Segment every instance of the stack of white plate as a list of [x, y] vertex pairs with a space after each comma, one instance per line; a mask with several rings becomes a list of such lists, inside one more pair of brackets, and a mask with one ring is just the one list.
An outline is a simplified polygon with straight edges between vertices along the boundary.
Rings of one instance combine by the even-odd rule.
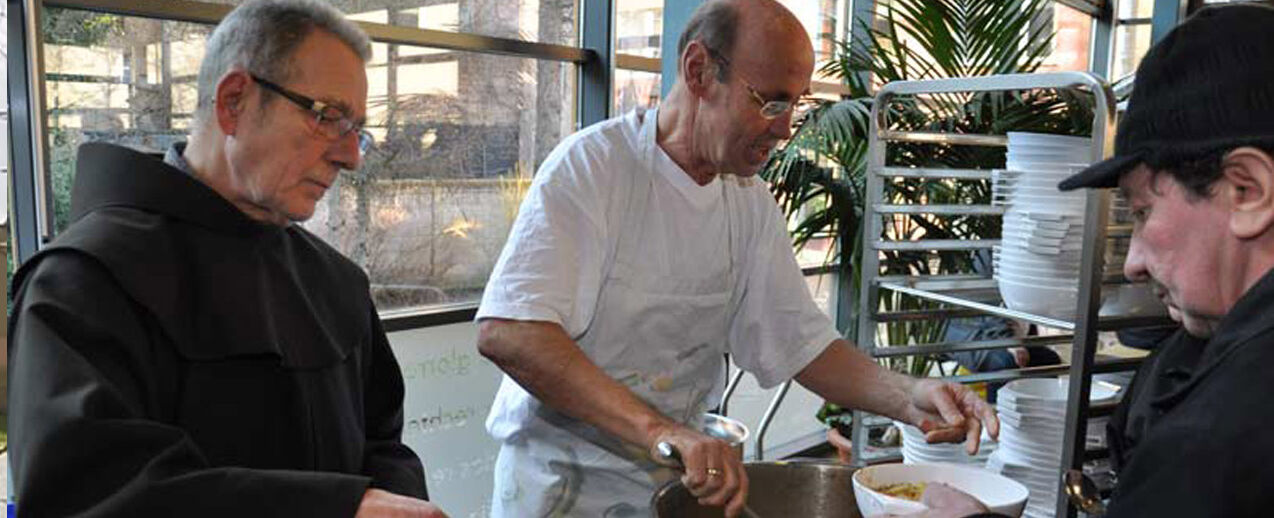
[[[1027, 486], [1032, 493], [1023, 517], [1050, 517], [1054, 515], [1061, 470], [1061, 461], [1068, 382], [1064, 379], [1022, 379], [1011, 382], [1000, 389], [998, 396], [997, 409], [1001, 424], [998, 448], [987, 460], [986, 469], [1010, 477]], [[1088, 421], [1087, 441], [1090, 446], [1104, 445], [1105, 418]], [[1094, 384], [1089, 398], [1093, 404], [1113, 401], [1116, 394], [1114, 390]]]
[[[995, 275], [1004, 303], [1011, 309], [1062, 319], [1073, 318], [1077, 303], [1082, 250], [1086, 194], [1083, 189], [1064, 193], [1057, 189], [1058, 183], [1086, 167], [1091, 159], [1091, 144], [1088, 138], [1026, 133], [1008, 133], [1008, 169], [993, 171], [993, 204], [1006, 206], [1001, 245], [993, 249]], [[1108, 248], [1104, 263], [1116, 269], [1121, 268], [1127, 249], [1127, 238], [1115, 238]], [[1117, 201], [1112, 210], [1118, 215], [1127, 210], [1122, 201]]]
[[987, 459], [996, 448], [997, 444], [984, 430], [980, 443], [978, 454], [970, 455], [966, 452], [964, 443], [942, 443], [930, 444], [926, 442], [923, 432], [918, 428], [910, 425], [895, 421], [895, 425], [901, 429], [903, 441], [902, 451], [905, 464], [920, 464], [941, 463], [970, 465], [980, 467], [985, 466]]

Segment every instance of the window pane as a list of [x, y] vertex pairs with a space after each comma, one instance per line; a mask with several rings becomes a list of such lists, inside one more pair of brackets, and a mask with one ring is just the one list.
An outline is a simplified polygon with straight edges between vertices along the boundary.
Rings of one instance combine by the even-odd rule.
[[[574, 64], [375, 43], [375, 56], [367, 68], [369, 86], [368, 129], [378, 140], [359, 173], [342, 173], [305, 226], [367, 270], [380, 311], [476, 301], [500, 250], [531, 174], [555, 144], [574, 128], [575, 81]], [[51, 176], [58, 232], [65, 228], [76, 146], [87, 141], [106, 140], [157, 153], [186, 138], [194, 105], [195, 76], [209, 26], [49, 8], [46, 15], [52, 29], [43, 36], [49, 109]]]
[[661, 55], [661, 44], [664, 0], [617, 0], [616, 5], [616, 53], [636, 55], [658, 59]]
[[842, 19], [845, 12], [846, 0], [778, 0], [799, 19], [805, 28], [814, 46], [817, 70], [828, 60], [834, 56], [836, 50], [835, 41], [841, 39], [841, 35], [845, 33], [846, 20]]
[[805, 277], [808, 288], [818, 308], [835, 320], [836, 315], [832, 311], [836, 292], [838, 275], [833, 274], [824, 274], [820, 275], [813, 275]]
[[1089, 67], [1089, 59], [1093, 18], [1085, 13], [1061, 4], [1055, 4], [1052, 21], [1054, 30], [1051, 51], [1040, 71], [1087, 71]]
[[1141, 59], [1149, 49], [1151, 45], [1151, 26], [1147, 24], [1117, 26], [1115, 31], [1114, 54], [1112, 62], [1112, 72], [1110, 76], [1112, 80], [1118, 79], [1134, 73]]
[[615, 114], [621, 114], [626, 113], [638, 107], [647, 108], [655, 107], [659, 102], [661, 91], [661, 74], [621, 69], [616, 69], [615, 74]]
[[1154, 0], [1118, 0], [1118, 18], [1122, 19], [1135, 18], [1149, 18], [1153, 16]]
[[[571, 46], [576, 46], [578, 39], [578, 0], [330, 0], [328, 1], [351, 18], [361, 21], [461, 33], [466, 33]], [[199, 0], [211, 3], [239, 5], [244, 0]]]

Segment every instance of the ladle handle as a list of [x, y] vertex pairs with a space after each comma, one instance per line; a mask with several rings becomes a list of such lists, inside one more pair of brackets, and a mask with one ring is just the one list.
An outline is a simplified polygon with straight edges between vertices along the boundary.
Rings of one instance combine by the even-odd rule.
[[666, 441], [662, 441], [656, 444], [655, 448], [657, 456], [657, 460], [674, 464], [677, 469], [684, 470], [684, 464], [679, 451], [674, 445]]

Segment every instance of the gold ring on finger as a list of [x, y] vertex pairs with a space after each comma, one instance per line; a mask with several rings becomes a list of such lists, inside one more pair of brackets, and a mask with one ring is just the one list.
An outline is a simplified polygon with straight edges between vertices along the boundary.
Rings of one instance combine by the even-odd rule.
[[720, 470], [716, 468], [707, 468], [706, 472], [708, 476], [712, 477], [721, 475], [721, 470]]

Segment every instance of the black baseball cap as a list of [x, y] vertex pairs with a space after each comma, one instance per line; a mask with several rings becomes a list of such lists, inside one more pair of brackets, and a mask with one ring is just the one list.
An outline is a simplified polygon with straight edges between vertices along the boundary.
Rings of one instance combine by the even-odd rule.
[[1219, 149], [1274, 141], [1274, 6], [1254, 3], [1206, 7], [1192, 16], [1149, 50], [1139, 66], [1128, 108], [1118, 126], [1113, 157], [1093, 165], [1061, 182], [1058, 188], [1064, 191], [1085, 187], [1115, 187], [1122, 175], [1154, 155], [1158, 160], [1197, 157]]

